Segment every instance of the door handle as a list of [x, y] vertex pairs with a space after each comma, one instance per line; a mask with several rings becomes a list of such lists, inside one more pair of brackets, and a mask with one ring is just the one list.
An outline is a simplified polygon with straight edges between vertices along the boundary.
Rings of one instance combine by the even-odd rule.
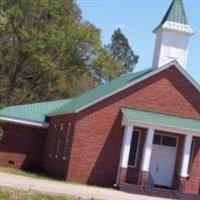
[[156, 167], [156, 172], [160, 171], [159, 170], [159, 164], [157, 164]]

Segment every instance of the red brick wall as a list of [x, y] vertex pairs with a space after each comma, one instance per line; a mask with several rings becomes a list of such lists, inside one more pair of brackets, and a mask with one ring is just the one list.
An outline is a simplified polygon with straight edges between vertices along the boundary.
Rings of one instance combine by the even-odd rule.
[[[75, 117], [75, 115], [71, 114], [68, 115], [55, 117], [50, 118], [50, 125], [46, 142], [45, 149], [43, 157], [43, 166], [44, 170], [52, 176], [55, 176], [64, 179], [66, 179], [68, 162], [70, 155], [71, 143], [71, 139], [74, 127]], [[69, 137], [70, 141], [68, 143], [67, 150], [67, 154], [64, 154], [64, 148], [67, 131], [68, 123], [72, 123], [71, 130], [71, 136]], [[63, 130], [60, 129], [61, 124], [65, 124]], [[58, 140], [60, 140], [60, 144], [58, 148], [57, 144], [58, 146]]]
[[123, 106], [166, 113], [175, 115], [200, 119], [200, 105], [199, 103], [200, 95], [196, 89], [177, 71], [177, 69], [172, 67], [144, 81], [97, 104], [79, 113], [77, 117], [77, 121], [73, 137], [73, 142], [69, 161], [68, 180], [101, 185], [106, 186], [110, 186], [115, 182], [120, 154], [123, 135], [123, 128], [121, 125], [121, 119], [122, 115], [120, 110]]
[[193, 155], [192, 160], [192, 164], [191, 168], [189, 172], [189, 177], [185, 180], [183, 188], [184, 192], [189, 193], [199, 194], [200, 184], [200, 138], [195, 138], [195, 146]]
[[44, 150], [45, 139], [46, 137], [46, 133], [44, 129], [31, 127], [27, 126], [11, 124], [4, 124], [4, 135], [0, 142], [0, 166], [7, 167], [18, 168], [29, 169], [33, 169], [37, 170], [41, 169], [41, 160], [42, 156], [41, 156]]

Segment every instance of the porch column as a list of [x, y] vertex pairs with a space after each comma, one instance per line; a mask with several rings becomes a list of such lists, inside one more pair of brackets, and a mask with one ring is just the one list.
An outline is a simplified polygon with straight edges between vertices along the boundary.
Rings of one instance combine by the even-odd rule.
[[117, 185], [119, 185], [119, 183], [123, 183], [126, 182], [126, 178], [128, 165], [129, 157], [130, 153], [131, 143], [133, 131], [133, 126], [126, 126], [125, 129], [124, 133], [124, 137], [122, 147], [120, 159], [120, 163], [118, 173], [117, 181]]
[[149, 176], [149, 172], [151, 157], [152, 149], [153, 139], [155, 131], [154, 129], [149, 128], [147, 132], [147, 133], [144, 149], [142, 163], [141, 167], [140, 184], [144, 184], [148, 182]]
[[191, 148], [192, 144], [192, 135], [186, 135], [185, 138], [185, 140], [183, 154], [182, 161], [181, 170], [180, 174], [181, 178], [187, 178], [188, 176], [188, 172], [190, 157]]

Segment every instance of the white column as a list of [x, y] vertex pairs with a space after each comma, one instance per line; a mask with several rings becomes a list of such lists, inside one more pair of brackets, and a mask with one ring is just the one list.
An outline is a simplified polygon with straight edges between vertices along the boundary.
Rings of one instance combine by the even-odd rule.
[[188, 172], [190, 157], [191, 148], [192, 144], [192, 135], [186, 135], [185, 138], [184, 148], [182, 160], [181, 171], [180, 175], [185, 178], [188, 177]]
[[[123, 178], [125, 178], [125, 174], [124, 176], [121, 170], [122, 170], [122, 168], [126, 169], [128, 168], [128, 164], [130, 152], [132, 136], [133, 132], [133, 126], [126, 126], [124, 132], [123, 142], [120, 156], [120, 164], [119, 162], [117, 177], [116, 182], [116, 186], [118, 186], [120, 181], [120, 174], [122, 174]], [[121, 180], [124, 181], [126, 180]]]
[[131, 143], [133, 131], [133, 126], [126, 126], [124, 136], [123, 146], [122, 147], [121, 162], [120, 166], [123, 168], [127, 168], [128, 166], [129, 157], [130, 153]]
[[152, 147], [154, 134], [155, 130], [153, 129], [148, 129], [145, 143], [143, 157], [141, 170], [144, 171], [148, 172], [149, 170], [151, 158]]

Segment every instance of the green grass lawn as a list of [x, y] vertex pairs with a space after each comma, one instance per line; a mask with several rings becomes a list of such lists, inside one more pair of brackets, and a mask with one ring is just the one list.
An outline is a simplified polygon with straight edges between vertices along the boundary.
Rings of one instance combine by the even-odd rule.
[[[74, 182], [67, 182], [66, 180], [55, 178], [57, 177], [52, 177], [45, 174], [39, 173], [40, 172], [27, 171], [20, 169], [10, 168], [0, 167], [0, 172], [16, 175], [27, 177], [33, 178], [46, 180], [59, 182], [75, 184], [76, 185], [86, 185], [86, 184], [73, 181]], [[100, 186], [91, 185], [93, 186], [89, 186], [92, 187], [98, 187]]]
[[[62, 196], [48, 195], [31, 191], [24, 191], [12, 189], [4, 188], [0, 188], [0, 200], [83, 200], [82, 198], [78, 198], [70, 196]], [[93, 200], [97, 200], [95, 199], [90, 199]]]
[[9, 168], [0, 167], [0, 172], [8, 173], [10, 174], [23, 176], [40, 179], [44, 179], [56, 181], [63, 181], [65, 180], [60, 180], [56, 178], [48, 176], [47, 175], [36, 172], [31, 171], [27, 171], [19, 169]]

